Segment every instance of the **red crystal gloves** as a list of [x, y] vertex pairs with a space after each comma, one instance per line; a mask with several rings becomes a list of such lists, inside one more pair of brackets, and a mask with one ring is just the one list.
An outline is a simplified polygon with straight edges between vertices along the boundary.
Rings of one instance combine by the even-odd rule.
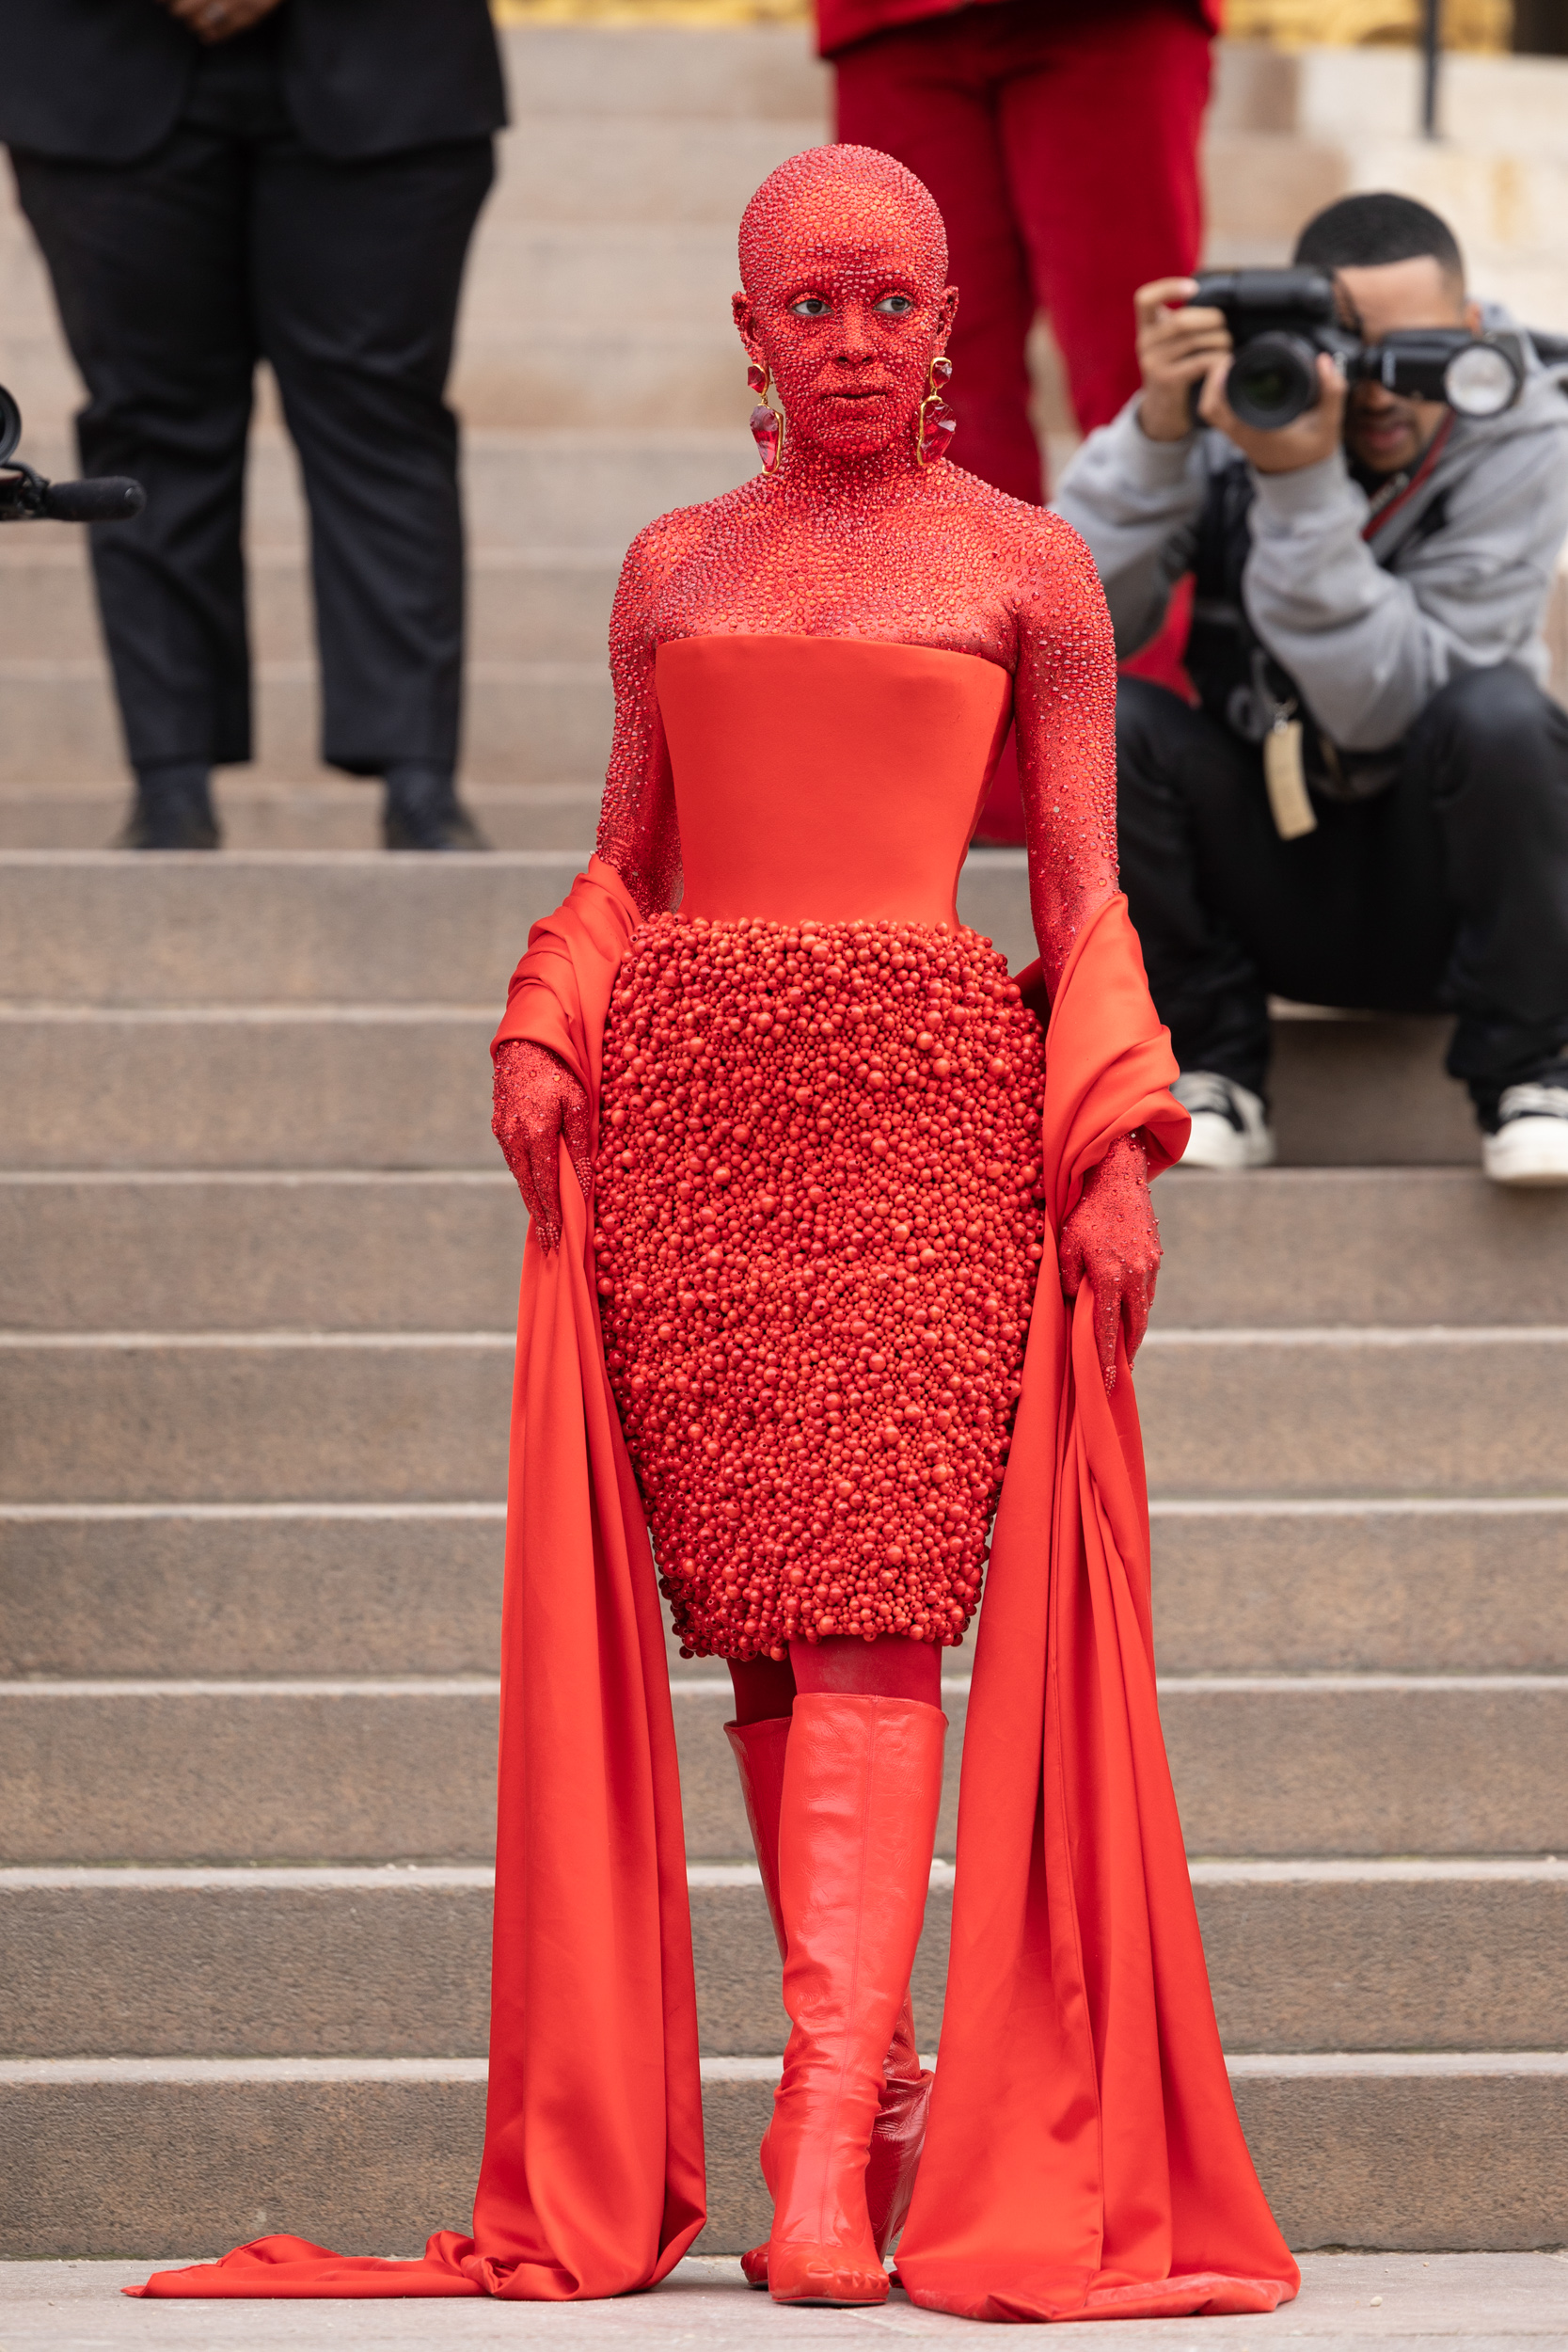
[[591, 1194], [592, 1173], [586, 1095], [578, 1080], [551, 1052], [531, 1041], [512, 1039], [502, 1043], [495, 1055], [493, 1131], [520, 1189], [542, 1247], [547, 1253], [558, 1248], [562, 1229], [559, 1177], [559, 1144], [563, 1137], [586, 1201]]
[[1117, 1139], [1085, 1181], [1079, 1201], [1064, 1222], [1058, 1252], [1063, 1292], [1071, 1300], [1086, 1277], [1094, 1300], [1097, 1347], [1108, 1392], [1115, 1387], [1117, 1324], [1125, 1327], [1127, 1357], [1131, 1363], [1145, 1335], [1163, 1252], [1148, 1189], [1147, 1152], [1139, 1131]]

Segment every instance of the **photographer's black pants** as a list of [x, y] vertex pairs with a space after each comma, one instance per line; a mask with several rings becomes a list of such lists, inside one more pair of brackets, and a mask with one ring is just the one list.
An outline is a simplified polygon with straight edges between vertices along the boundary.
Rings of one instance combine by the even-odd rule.
[[1513, 1083], [1568, 1074], [1560, 1055], [1568, 1040], [1568, 716], [1519, 669], [1507, 664], [1461, 675], [1435, 696], [1403, 741], [1401, 773], [1386, 792], [1354, 804], [1314, 799], [1319, 829], [1291, 843], [1278, 838], [1266, 799], [1260, 751], [1150, 682], [1123, 678], [1117, 698], [1120, 870], [1158, 1008], [1182, 1068], [1216, 1071], [1265, 1095], [1269, 1040], [1267, 995], [1362, 1010], [1458, 1013], [1447, 1066], [1470, 1090], [1483, 1123], [1493, 1124], [1499, 1093]]
[[107, 167], [14, 153], [21, 200], [48, 262], [69, 343], [89, 390], [78, 425], [83, 471], [135, 475], [149, 494], [141, 518], [91, 534], [102, 612], [132, 763], [244, 761], [251, 756], [249, 667], [241, 537], [245, 445], [257, 359], [273, 366], [309, 505], [325, 760], [356, 773], [379, 774], [390, 758], [451, 766], [458, 751], [465, 578], [455, 421], [444, 399], [465, 252], [494, 170], [490, 141], [480, 138], [360, 162], [334, 162], [303, 147], [264, 80], [254, 76], [228, 110], [184, 119], [145, 161]]

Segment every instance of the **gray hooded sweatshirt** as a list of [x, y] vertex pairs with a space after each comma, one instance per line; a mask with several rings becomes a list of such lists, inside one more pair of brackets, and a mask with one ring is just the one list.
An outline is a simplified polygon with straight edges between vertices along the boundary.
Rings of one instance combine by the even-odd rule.
[[[1410, 496], [1386, 495], [1381, 519], [1362, 537], [1373, 510], [1340, 453], [1291, 473], [1258, 475], [1223, 434], [1200, 430], [1173, 444], [1148, 440], [1136, 421], [1136, 399], [1084, 442], [1061, 478], [1053, 506], [1086, 540], [1107, 595], [1119, 655], [1135, 652], [1161, 626], [1174, 583], [1191, 565], [1205, 509], [1233, 469], [1251, 474], [1250, 547], [1242, 573], [1242, 599], [1253, 632], [1289, 678], [1322, 733], [1348, 753], [1392, 747], [1448, 680], [1468, 670], [1512, 660], [1544, 683], [1548, 657], [1540, 633], [1553, 571], [1568, 525], [1568, 400], [1536, 366], [1513, 408], [1484, 421], [1455, 417], [1434, 465]], [[1487, 326], [1506, 325], [1503, 313], [1488, 308]]]

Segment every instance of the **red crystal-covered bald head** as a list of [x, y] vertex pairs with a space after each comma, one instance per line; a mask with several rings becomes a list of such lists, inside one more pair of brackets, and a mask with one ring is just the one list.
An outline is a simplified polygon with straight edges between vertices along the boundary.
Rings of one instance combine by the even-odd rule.
[[747, 206], [738, 231], [738, 256], [744, 292], [755, 300], [771, 292], [803, 262], [838, 262], [858, 255], [872, 258], [894, 251], [933, 295], [940, 295], [945, 282], [948, 256], [944, 226], [938, 206], [922, 181], [894, 158], [876, 149], [841, 144], [803, 151], [788, 159], [763, 183]]
[[735, 318], [750, 357], [770, 370], [796, 441], [838, 457], [906, 446], [913, 463], [915, 421], [932, 358], [944, 349], [958, 296], [946, 284], [947, 248], [942, 215], [925, 185], [902, 165], [876, 150], [839, 144], [796, 155], [768, 177], [747, 206], [738, 235], [743, 291], [735, 297]]

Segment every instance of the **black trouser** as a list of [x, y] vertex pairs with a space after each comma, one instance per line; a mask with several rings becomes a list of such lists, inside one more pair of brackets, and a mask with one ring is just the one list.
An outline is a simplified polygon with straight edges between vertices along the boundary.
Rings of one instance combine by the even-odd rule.
[[1267, 803], [1260, 751], [1148, 681], [1124, 678], [1117, 691], [1118, 825], [1122, 881], [1143, 947], [1152, 993], [1182, 1068], [1213, 1070], [1264, 1094], [1269, 1044], [1267, 994], [1337, 1007], [1410, 1012], [1458, 1011], [1447, 1067], [1468, 1085], [1483, 1124], [1494, 1125], [1498, 1095], [1513, 1083], [1568, 1074], [1560, 1056], [1568, 1039], [1568, 716], [1519, 669], [1507, 664], [1465, 674], [1438, 692], [1403, 740], [1398, 778], [1379, 796], [1348, 805], [1313, 795], [1319, 829], [1290, 843], [1279, 839]]
[[135, 523], [94, 531], [92, 549], [103, 622], [132, 763], [244, 761], [251, 755], [249, 669], [241, 536], [245, 444], [258, 358], [273, 366], [309, 505], [325, 760], [351, 772], [379, 774], [391, 758], [451, 766], [457, 753], [462, 679], [464, 572], [455, 421], [444, 399], [465, 252], [494, 170], [489, 139], [467, 140], [368, 161], [339, 163], [305, 150], [277, 105], [243, 126], [187, 118], [147, 160], [108, 167], [14, 154], [21, 200], [49, 263], [67, 336], [90, 396], [77, 422], [84, 472], [132, 474], [146, 485], [148, 508]]

